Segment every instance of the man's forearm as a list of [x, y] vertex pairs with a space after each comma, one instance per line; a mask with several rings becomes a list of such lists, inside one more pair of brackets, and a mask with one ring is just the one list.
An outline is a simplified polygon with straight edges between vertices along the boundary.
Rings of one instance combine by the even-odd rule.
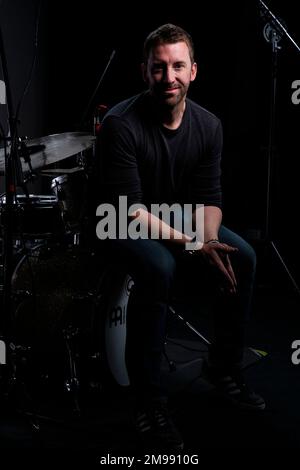
[[133, 218], [138, 218], [140, 223], [145, 227], [147, 227], [149, 238], [158, 239], [167, 239], [172, 241], [175, 243], [183, 245], [191, 241], [192, 237], [189, 236], [173, 228], [165, 222], [145, 209], [140, 208], [129, 215]]
[[[204, 242], [213, 239], [217, 239], [222, 219], [222, 212], [220, 208], [213, 206], [204, 206]], [[197, 211], [201, 211], [203, 209], [199, 208], [195, 210], [193, 217], [195, 221], [196, 219]]]

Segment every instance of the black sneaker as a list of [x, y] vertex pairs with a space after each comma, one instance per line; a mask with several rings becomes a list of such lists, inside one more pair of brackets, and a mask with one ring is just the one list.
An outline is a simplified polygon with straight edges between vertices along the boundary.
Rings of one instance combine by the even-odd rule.
[[135, 426], [143, 445], [153, 450], [160, 450], [179, 451], [183, 449], [184, 444], [181, 436], [175, 425], [169, 415], [165, 405], [160, 403], [147, 408], [142, 409], [136, 412], [135, 419]]
[[234, 405], [241, 409], [250, 410], [264, 410], [266, 406], [264, 399], [260, 395], [249, 389], [245, 382], [244, 378], [241, 371], [227, 372], [216, 367], [210, 366], [206, 364], [203, 368], [203, 375], [209, 382], [215, 386], [218, 394], [219, 394]]

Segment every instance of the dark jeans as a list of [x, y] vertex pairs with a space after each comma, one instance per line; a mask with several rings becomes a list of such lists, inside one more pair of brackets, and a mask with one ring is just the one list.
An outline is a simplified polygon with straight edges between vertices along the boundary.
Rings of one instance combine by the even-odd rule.
[[212, 298], [217, 301], [214, 310], [214, 326], [215, 334], [214, 343], [210, 352], [211, 360], [219, 367], [238, 367], [242, 360], [245, 338], [245, 328], [251, 304], [256, 262], [255, 252], [249, 244], [235, 233], [222, 226], [219, 233], [219, 240], [239, 249], [231, 257], [232, 264], [238, 281], [238, 291], [237, 295], [221, 294], [218, 288], [217, 280], [210, 268], [199, 255], [183, 255], [183, 250], [176, 245], [159, 241], [142, 239], [134, 240], [109, 240], [106, 246], [110, 255], [113, 254], [118, 263], [124, 266], [127, 272], [133, 277], [135, 284], [128, 306], [127, 323], [126, 362], [131, 385], [137, 396], [141, 401], [149, 399], [160, 394], [160, 365], [165, 341], [168, 306], [173, 294], [172, 289], [174, 282], [177, 265], [184, 266], [184, 259], [193, 257], [192, 263], [197, 263], [193, 270], [193, 276], [199, 276], [199, 284], [203, 278], [210, 283]]

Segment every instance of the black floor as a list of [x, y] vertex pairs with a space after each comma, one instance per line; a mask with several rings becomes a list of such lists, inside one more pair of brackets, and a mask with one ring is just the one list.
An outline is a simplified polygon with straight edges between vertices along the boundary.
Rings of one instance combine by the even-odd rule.
[[[275, 274], [268, 282], [257, 286], [253, 312], [248, 331], [248, 346], [268, 354], [259, 360], [256, 354], [247, 348], [246, 353], [247, 368], [245, 373], [252, 387], [264, 397], [268, 405], [263, 412], [247, 412], [234, 409], [216, 395], [213, 388], [201, 377], [202, 359], [206, 353], [206, 345], [188, 328], [175, 318], [170, 322], [169, 337], [166, 349], [168, 359], [174, 363], [172, 368], [164, 359], [164, 378], [170, 394], [170, 405], [174, 419], [182, 433], [185, 443], [184, 455], [196, 455], [221, 450], [244, 449], [248, 451], [258, 449], [287, 449], [298, 448], [300, 443], [300, 408], [299, 404], [300, 388], [300, 366], [292, 363], [292, 342], [300, 338], [300, 320], [299, 297], [284, 278]], [[51, 375], [36, 383], [35, 373], [28, 370], [28, 365], [23, 367], [25, 387], [21, 386], [21, 379], [1, 397], [0, 444], [1, 451], [7, 450], [11, 456], [20, 455], [18, 451], [41, 450], [53, 456], [59, 451], [64, 451], [71, 458], [82, 452], [93, 461], [99, 461], [100, 457], [138, 455], [142, 452], [131, 422], [131, 401], [128, 388], [117, 386], [101, 368], [97, 369], [97, 361], [92, 367], [90, 363], [79, 398], [80, 414], [74, 410], [76, 403], [76, 394], [64, 391], [63, 380], [55, 377], [55, 369], [61, 370], [61, 364], [52, 364]], [[179, 305], [179, 311], [199, 330], [210, 338], [209, 314], [199, 315], [197, 303], [191, 294], [186, 302]]]

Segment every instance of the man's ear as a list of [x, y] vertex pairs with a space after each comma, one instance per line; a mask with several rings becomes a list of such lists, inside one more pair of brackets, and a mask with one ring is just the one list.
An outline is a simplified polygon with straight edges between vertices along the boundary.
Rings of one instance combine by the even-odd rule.
[[147, 67], [145, 63], [142, 63], [141, 66], [142, 75], [143, 79], [146, 83], [148, 83], [147, 72]]
[[191, 81], [194, 81], [197, 75], [197, 64], [195, 61], [192, 65], [191, 72]]

